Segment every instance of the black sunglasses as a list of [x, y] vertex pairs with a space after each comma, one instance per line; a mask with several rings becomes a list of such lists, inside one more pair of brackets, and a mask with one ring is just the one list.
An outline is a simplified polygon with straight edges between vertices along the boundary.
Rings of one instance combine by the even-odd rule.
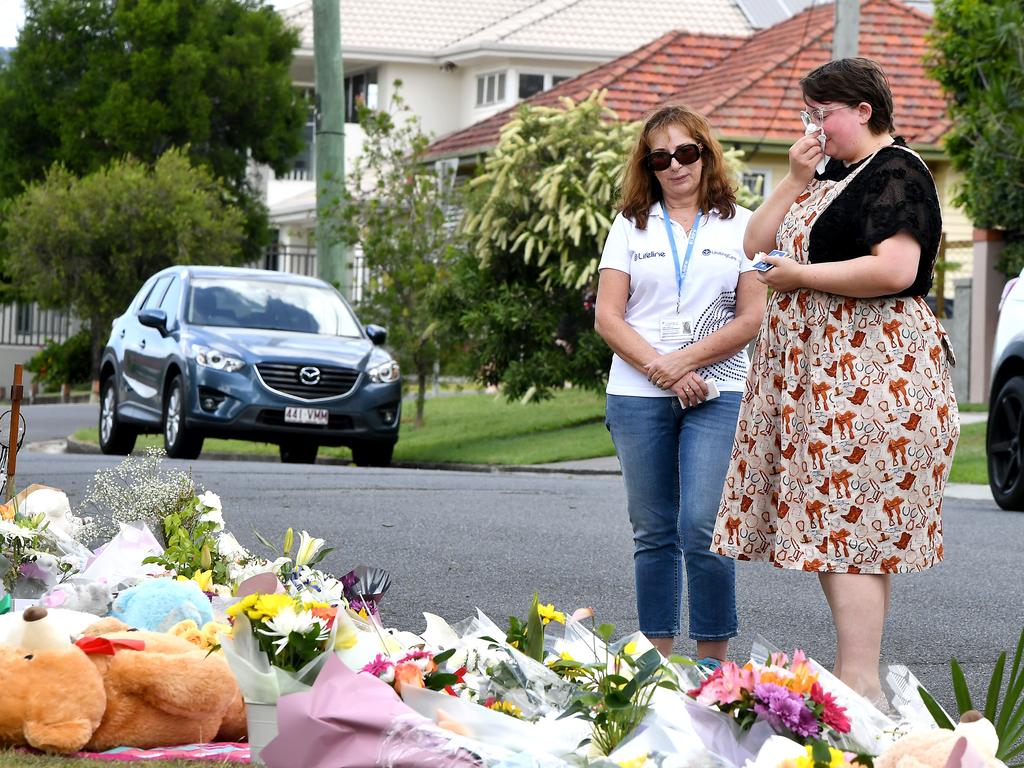
[[687, 165], [695, 163], [700, 159], [703, 147], [699, 144], [685, 144], [677, 146], [671, 153], [666, 150], [655, 150], [649, 153], [645, 158], [650, 171], [663, 171], [669, 168], [673, 158], [681, 165]]

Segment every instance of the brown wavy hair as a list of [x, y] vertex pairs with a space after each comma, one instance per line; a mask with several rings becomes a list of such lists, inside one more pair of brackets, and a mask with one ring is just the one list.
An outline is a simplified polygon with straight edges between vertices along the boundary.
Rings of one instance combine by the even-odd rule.
[[705, 117], [682, 104], [668, 104], [657, 109], [646, 117], [624, 169], [621, 197], [617, 208], [641, 230], [646, 229], [649, 210], [653, 204], [662, 200], [662, 190], [654, 172], [647, 167], [646, 157], [651, 150], [650, 137], [653, 132], [677, 124], [704, 147], [701, 154], [702, 167], [699, 197], [699, 205], [703, 211], [717, 210], [721, 217], [727, 219], [735, 215], [735, 190], [724, 160], [722, 148]]

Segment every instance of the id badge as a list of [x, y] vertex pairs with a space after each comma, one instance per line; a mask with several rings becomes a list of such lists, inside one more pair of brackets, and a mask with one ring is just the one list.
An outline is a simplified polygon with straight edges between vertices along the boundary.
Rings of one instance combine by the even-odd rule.
[[691, 340], [693, 335], [692, 327], [693, 327], [692, 319], [685, 316], [672, 315], [661, 318], [660, 323], [660, 340], [664, 342], [687, 342]]

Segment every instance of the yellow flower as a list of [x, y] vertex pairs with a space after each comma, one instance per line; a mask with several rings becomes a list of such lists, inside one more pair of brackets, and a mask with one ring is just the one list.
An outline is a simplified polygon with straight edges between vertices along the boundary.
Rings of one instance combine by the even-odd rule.
[[189, 578], [179, 575], [176, 580], [183, 582], [192, 581], [196, 582], [202, 591], [207, 592], [214, 592], [214, 587], [212, 570], [201, 570], [196, 572]]
[[254, 606], [259, 595], [255, 594], [249, 594], [243, 598], [237, 603], [227, 608], [226, 611], [227, 615], [231, 617], [236, 617], [243, 613], [247, 613], [250, 608]]
[[223, 623], [211, 621], [206, 623], [201, 630], [203, 643], [203, 647], [208, 649], [212, 648], [219, 647], [220, 643], [219, 634], [231, 635], [231, 627]]
[[622, 768], [642, 768], [648, 762], [648, 754], [644, 752], [644, 754], [632, 759], [616, 763]]
[[623, 651], [626, 655], [633, 656], [636, 652], [637, 648], [637, 644], [635, 641], [631, 641], [624, 646]]
[[202, 635], [198, 626], [194, 620], [189, 619], [180, 621], [174, 625], [168, 630], [168, 634], [181, 638], [198, 647], [203, 648]]
[[335, 619], [337, 630], [335, 638], [335, 650], [346, 650], [355, 646], [358, 641], [358, 631], [347, 611], [348, 610], [338, 610]]
[[571, 654], [566, 651], [562, 651], [560, 655], [562, 660], [569, 661], [575, 661]]
[[[813, 751], [813, 746], [808, 745], [806, 748], [806, 754], [794, 759], [787, 759], [780, 764], [779, 768], [813, 768], [814, 764]], [[850, 765], [848, 761], [845, 753], [840, 750], [829, 747], [829, 768], [842, 768]]]
[[235, 616], [244, 611], [250, 620], [257, 621], [275, 617], [284, 606], [295, 606], [295, 600], [287, 594], [281, 593], [277, 594], [263, 594], [249, 595], [227, 610], [228, 615]]
[[556, 611], [553, 604], [538, 604], [538, 612], [540, 617], [545, 625], [552, 621], [563, 624], [565, 623], [565, 614], [561, 612]]
[[488, 703], [484, 706], [492, 710], [518, 719], [522, 719], [523, 715], [521, 708], [511, 702], [496, 700]]

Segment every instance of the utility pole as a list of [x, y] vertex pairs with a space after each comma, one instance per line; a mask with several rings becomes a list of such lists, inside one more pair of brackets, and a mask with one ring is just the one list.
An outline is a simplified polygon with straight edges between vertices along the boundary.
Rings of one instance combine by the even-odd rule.
[[317, 218], [316, 241], [318, 272], [320, 278], [337, 286], [344, 296], [349, 297], [351, 288], [345, 247], [330, 237], [325, 214], [332, 200], [344, 189], [345, 118], [344, 78], [341, 45], [341, 23], [340, 0], [313, 0], [313, 14], [316, 116], [315, 121], [315, 170]]
[[832, 60], [858, 56], [858, 50], [860, 5], [860, 0], [835, 0], [835, 20], [833, 36]]

